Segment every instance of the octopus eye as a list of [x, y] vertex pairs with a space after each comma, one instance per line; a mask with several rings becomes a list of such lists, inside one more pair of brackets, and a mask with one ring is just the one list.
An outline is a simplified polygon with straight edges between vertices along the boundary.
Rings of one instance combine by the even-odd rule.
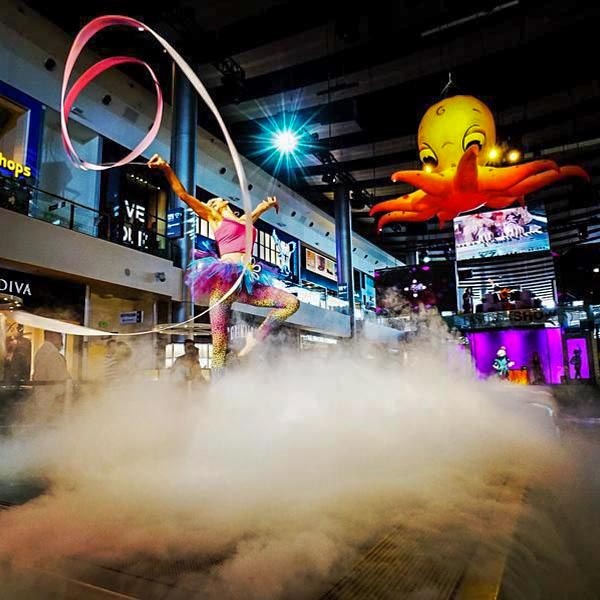
[[475, 131], [470, 133], [466, 134], [463, 139], [463, 150], [466, 151], [470, 146], [474, 145], [478, 145], [480, 149], [482, 148], [485, 143], [486, 139], [484, 133]]
[[435, 168], [438, 164], [438, 159], [434, 152], [429, 148], [423, 148], [419, 153], [419, 159], [424, 165], [428, 165]]

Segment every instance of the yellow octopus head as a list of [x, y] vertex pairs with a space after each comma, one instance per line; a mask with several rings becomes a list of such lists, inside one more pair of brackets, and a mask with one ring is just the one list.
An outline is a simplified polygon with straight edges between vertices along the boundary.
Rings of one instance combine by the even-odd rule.
[[457, 95], [443, 100], [429, 107], [421, 120], [418, 131], [418, 140], [419, 158], [425, 169], [431, 172], [441, 172], [447, 169], [456, 168], [461, 157], [469, 146], [476, 144], [480, 147], [478, 163], [483, 165], [490, 161], [489, 154], [496, 144], [496, 131], [494, 118], [489, 108], [480, 100], [472, 96]]

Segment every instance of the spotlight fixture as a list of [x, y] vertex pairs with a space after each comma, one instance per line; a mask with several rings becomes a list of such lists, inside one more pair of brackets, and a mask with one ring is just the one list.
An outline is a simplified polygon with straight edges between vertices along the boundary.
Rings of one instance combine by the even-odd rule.
[[56, 67], [56, 62], [53, 58], [49, 57], [44, 63], [44, 67], [49, 71], [53, 71]]
[[298, 146], [298, 136], [292, 130], [284, 130], [275, 133], [273, 137], [273, 145], [282, 155], [294, 153]]
[[166, 274], [163, 272], [156, 272], [155, 275], [156, 280], [160, 281], [161, 282], [165, 282], [166, 280]]
[[219, 170], [219, 172], [222, 176], [223, 175], [226, 173], [227, 169], [225, 167], [221, 167]]
[[322, 182], [328, 184], [332, 184], [337, 183], [338, 179], [336, 173], [332, 171], [327, 171], [323, 174], [322, 178]]
[[112, 99], [111, 95], [107, 94], [102, 98], [102, 103], [106, 106], [107, 106], [111, 103]]
[[508, 152], [507, 156], [507, 160], [512, 163], [518, 162], [519, 161], [521, 157], [521, 153], [518, 149], [513, 149]]

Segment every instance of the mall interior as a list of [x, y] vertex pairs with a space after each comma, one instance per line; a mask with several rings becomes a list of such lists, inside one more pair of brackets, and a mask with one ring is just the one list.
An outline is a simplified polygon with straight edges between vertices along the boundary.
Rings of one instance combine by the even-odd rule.
[[[379, 4], [355, 10], [339, 2], [173, 0], [163, 6], [132, 0], [93, 2], [69, 6], [32, 0], [3, 0], [0, 21], [0, 463], [0, 576], [3, 598], [276, 599], [599, 599], [600, 403], [600, 79], [593, 61], [600, 9], [588, 3], [526, 0]], [[186, 62], [214, 103], [212, 110], [177, 58]], [[211, 296], [195, 293], [195, 278], [203, 278]], [[127, 20], [94, 21], [104, 15], [123, 15]], [[101, 23], [88, 35], [78, 35], [90, 23]], [[157, 154], [167, 166], [149, 168]]]

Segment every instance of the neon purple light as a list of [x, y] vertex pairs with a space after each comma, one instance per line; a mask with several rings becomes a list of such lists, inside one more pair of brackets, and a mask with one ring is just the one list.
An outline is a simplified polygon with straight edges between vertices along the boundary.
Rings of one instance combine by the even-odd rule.
[[564, 369], [561, 330], [557, 328], [539, 329], [514, 329], [468, 333], [471, 351], [478, 372], [484, 376], [489, 376], [494, 372], [492, 366], [497, 351], [500, 346], [505, 346], [509, 357], [515, 364], [513, 368], [518, 369], [526, 365], [530, 370], [533, 352], [538, 352], [547, 383], [559, 384], [564, 373]]

